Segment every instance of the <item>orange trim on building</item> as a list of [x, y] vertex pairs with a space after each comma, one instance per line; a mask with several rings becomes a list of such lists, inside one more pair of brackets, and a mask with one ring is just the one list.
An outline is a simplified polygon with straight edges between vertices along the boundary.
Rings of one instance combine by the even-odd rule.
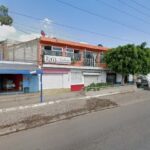
[[50, 44], [60, 46], [64, 46], [62, 47], [66, 46], [70, 48], [74, 48], [78, 49], [83, 50], [87, 49], [85, 50], [96, 51], [107, 51], [108, 49], [109, 48], [99, 46], [95, 46], [93, 45], [87, 44], [76, 42], [64, 40], [60, 39], [54, 38], [41, 37], [40, 39], [40, 43], [43, 44]]

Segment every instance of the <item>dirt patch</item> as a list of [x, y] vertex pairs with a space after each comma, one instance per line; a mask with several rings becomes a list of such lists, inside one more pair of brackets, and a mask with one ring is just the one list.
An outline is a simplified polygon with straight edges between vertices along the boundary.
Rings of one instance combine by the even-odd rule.
[[116, 103], [109, 100], [110, 99], [104, 99], [95, 98], [87, 100], [86, 104], [86, 108], [88, 111], [97, 110], [98, 109], [107, 107], [112, 106], [117, 106], [117, 104]]
[[91, 98], [93, 99], [90, 99], [86, 100], [85, 106], [81, 108], [76, 109], [69, 111], [64, 112], [66, 113], [61, 113], [56, 115], [50, 116], [46, 116], [39, 114], [33, 115], [29, 117], [25, 118], [22, 120], [11, 124], [1, 125], [0, 128], [1, 130], [10, 129], [10, 133], [31, 128], [44, 125], [45, 124], [51, 123], [57, 121], [65, 119], [71, 119], [71, 118], [76, 116], [81, 115], [88, 113], [92, 111], [97, 111], [105, 108], [114, 107], [118, 105], [116, 103], [111, 101], [107, 99]]

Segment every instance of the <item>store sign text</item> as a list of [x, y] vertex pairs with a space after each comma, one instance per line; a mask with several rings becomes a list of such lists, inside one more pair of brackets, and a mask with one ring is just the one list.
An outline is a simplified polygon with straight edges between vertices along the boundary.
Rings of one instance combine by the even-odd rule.
[[45, 55], [44, 58], [44, 62], [47, 63], [60, 64], [71, 64], [71, 58], [69, 57], [55, 56]]

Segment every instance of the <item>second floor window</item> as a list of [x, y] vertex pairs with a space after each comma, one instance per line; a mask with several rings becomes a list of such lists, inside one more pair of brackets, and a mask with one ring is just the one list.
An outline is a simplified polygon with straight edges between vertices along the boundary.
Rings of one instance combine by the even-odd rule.
[[44, 46], [44, 52], [43, 50], [44, 54], [45, 55], [58, 56], [62, 56], [62, 48], [61, 47], [49, 46]]
[[100, 55], [100, 63], [105, 63], [104, 58], [104, 52], [101, 52]]
[[44, 47], [43, 51], [44, 55], [50, 55], [51, 53], [51, 48], [52, 50], [51, 46], [44, 46]]
[[80, 50], [74, 50], [74, 61], [80, 61], [81, 59], [81, 55]]
[[52, 47], [52, 54], [55, 56], [62, 56], [62, 48], [60, 47]]
[[66, 50], [66, 55], [67, 57], [71, 57], [72, 61], [74, 58], [74, 49], [68, 48]]
[[84, 54], [84, 58], [87, 59], [92, 59], [93, 57], [93, 53], [89, 51], [85, 51]]

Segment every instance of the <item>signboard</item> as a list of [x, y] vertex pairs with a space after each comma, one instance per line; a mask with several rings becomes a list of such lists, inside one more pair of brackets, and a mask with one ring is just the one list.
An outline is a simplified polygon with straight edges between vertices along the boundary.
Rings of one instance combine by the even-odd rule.
[[44, 58], [44, 62], [46, 63], [59, 64], [71, 64], [71, 58], [70, 57], [56, 56], [45, 55]]

